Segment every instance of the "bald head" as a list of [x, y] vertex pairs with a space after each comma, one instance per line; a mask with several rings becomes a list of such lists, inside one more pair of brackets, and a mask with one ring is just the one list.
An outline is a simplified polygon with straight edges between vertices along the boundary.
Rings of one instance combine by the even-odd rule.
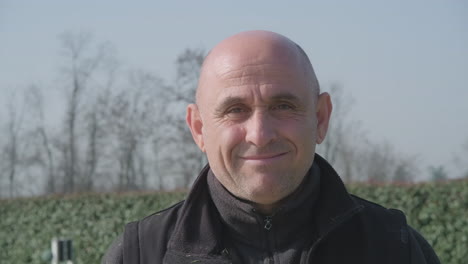
[[268, 64], [272, 65], [276, 64], [291, 65], [293, 69], [304, 76], [307, 82], [306, 84], [312, 91], [314, 95], [318, 96], [319, 92], [319, 85], [312, 66], [308, 57], [304, 51], [299, 45], [282, 35], [268, 31], [261, 31], [259, 30], [242, 32], [225, 39], [211, 50], [204, 60], [200, 74], [199, 82], [196, 94], [196, 103], [200, 103], [203, 95], [210, 92], [207, 82], [214, 77], [223, 77], [241, 66], [250, 65]]
[[306, 55], [298, 45], [282, 35], [265, 31], [248, 31], [233, 36], [223, 41], [214, 48], [206, 58], [201, 72], [197, 94], [197, 104], [190, 104], [187, 108], [186, 120], [195, 141], [201, 150], [206, 153], [211, 170], [222, 185], [235, 196], [254, 202], [262, 213], [271, 214], [279, 201], [289, 195], [299, 186], [313, 162], [316, 144], [320, 144], [325, 136], [331, 111], [331, 102], [327, 93], [319, 94], [319, 86], [312, 67]]

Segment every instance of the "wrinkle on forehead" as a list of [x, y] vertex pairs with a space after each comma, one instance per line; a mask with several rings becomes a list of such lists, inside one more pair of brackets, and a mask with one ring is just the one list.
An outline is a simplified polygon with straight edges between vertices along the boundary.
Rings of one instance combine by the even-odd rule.
[[294, 75], [294, 73], [287, 70], [283, 67], [279, 67], [274, 64], [260, 64], [258, 65], [246, 65], [242, 67], [237, 69], [227, 70], [225, 72], [221, 72], [217, 74], [217, 78], [221, 80], [228, 86], [238, 86], [250, 84], [254, 83], [259, 84], [269, 84], [280, 83], [291, 79], [287, 78]]
[[204, 62], [202, 68], [197, 91], [197, 104], [202, 104], [203, 98], [208, 94], [218, 93], [211, 89], [219, 89], [219, 81], [226, 81], [235, 86], [245, 84], [255, 80], [263, 80], [264, 83], [280, 81], [288, 76], [299, 75], [305, 80], [304, 85], [310, 86], [318, 89], [318, 83], [310, 63], [296, 43], [281, 35], [272, 32], [262, 31], [250, 31], [237, 34], [223, 41], [211, 50]]

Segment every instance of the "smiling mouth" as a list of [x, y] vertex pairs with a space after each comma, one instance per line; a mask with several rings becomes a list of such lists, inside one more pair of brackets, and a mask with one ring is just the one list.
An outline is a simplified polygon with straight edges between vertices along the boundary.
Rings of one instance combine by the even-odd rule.
[[261, 155], [257, 155], [247, 156], [241, 157], [242, 159], [252, 161], [264, 161], [273, 160], [281, 157], [287, 154], [289, 152], [282, 152], [284, 153], [273, 154]]

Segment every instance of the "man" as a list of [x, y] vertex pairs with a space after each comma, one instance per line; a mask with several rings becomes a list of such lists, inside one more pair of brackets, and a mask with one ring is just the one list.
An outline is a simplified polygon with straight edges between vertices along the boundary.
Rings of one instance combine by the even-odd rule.
[[340, 178], [329, 164], [315, 153], [315, 147], [325, 139], [332, 109], [329, 93], [320, 93], [318, 82], [309, 59], [299, 46], [285, 37], [275, 33], [263, 31], [248, 31], [233, 36], [221, 42], [209, 53], [202, 66], [195, 103], [188, 106], [186, 119], [195, 142], [206, 155], [209, 163], [199, 175], [186, 200], [140, 221], [128, 224], [123, 235], [114, 242], [104, 259], [105, 263], [439, 263], [437, 256], [424, 238], [408, 225], [402, 212], [388, 209], [348, 194]]

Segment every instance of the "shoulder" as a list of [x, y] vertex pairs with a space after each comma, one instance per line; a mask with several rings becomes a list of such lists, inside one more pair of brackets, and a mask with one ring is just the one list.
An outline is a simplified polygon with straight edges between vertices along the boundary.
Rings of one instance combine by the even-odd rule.
[[374, 218], [373, 221], [378, 219], [384, 221], [396, 221], [403, 225], [406, 225], [406, 217], [402, 211], [397, 209], [387, 208], [381, 205], [351, 194], [352, 199], [359, 205], [363, 206], [364, 210], [363, 211], [365, 215]]
[[421, 259], [424, 259], [426, 264], [440, 264], [440, 261], [436, 254], [434, 250], [428, 242], [420, 233], [410, 226], [408, 226], [409, 231], [410, 235], [410, 239], [411, 243], [410, 244], [412, 255], [412, 259], [413, 261]]
[[407, 247], [410, 238], [405, 214], [401, 211], [396, 209], [389, 209], [376, 203], [369, 201], [353, 195], [351, 195], [352, 199], [363, 208], [357, 219], [368, 238], [373, 241], [379, 241], [384, 238], [391, 247], [392, 248], [403, 251]]
[[172, 206], [160, 211], [154, 213], [138, 221], [131, 222], [126, 224], [124, 233], [119, 235], [108, 248], [102, 260], [102, 264], [123, 264], [123, 257], [124, 247], [134, 245], [134, 240], [138, 245], [140, 240], [144, 240], [147, 238], [139, 235], [149, 232], [153, 235], [151, 237], [158, 240], [153, 242], [158, 244], [161, 249], [165, 247], [165, 243], [171, 234], [184, 201], [177, 203]]
[[363, 206], [372, 210], [382, 211], [383, 212], [389, 209], [381, 205], [362, 198], [358, 196], [351, 194], [350, 195], [353, 200], [359, 204], [363, 205]]
[[150, 231], [151, 232], [157, 232], [155, 234], [159, 234], [162, 232], [167, 233], [171, 233], [178, 219], [181, 212], [181, 209], [185, 201], [181, 201], [163, 210], [154, 213], [144, 218], [139, 221], [127, 224], [126, 229], [131, 225], [138, 225], [138, 230], [143, 230], [146, 232]]
[[104, 264], [123, 264], [123, 234], [122, 234], [117, 237], [109, 247], [106, 252], [106, 253], [103, 258], [101, 263]]
[[364, 206], [364, 214], [362, 218], [365, 223], [373, 229], [379, 226], [385, 227], [386, 233], [395, 237], [395, 241], [399, 240], [402, 245], [409, 245], [410, 258], [412, 263], [441, 264], [434, 250], [423, 236], [413, 228], [407, 224], [406, 217], [402, 211], [395, 209], [388, 209], [378, 204], [353, 195], [350, 196], [359, 204]]

